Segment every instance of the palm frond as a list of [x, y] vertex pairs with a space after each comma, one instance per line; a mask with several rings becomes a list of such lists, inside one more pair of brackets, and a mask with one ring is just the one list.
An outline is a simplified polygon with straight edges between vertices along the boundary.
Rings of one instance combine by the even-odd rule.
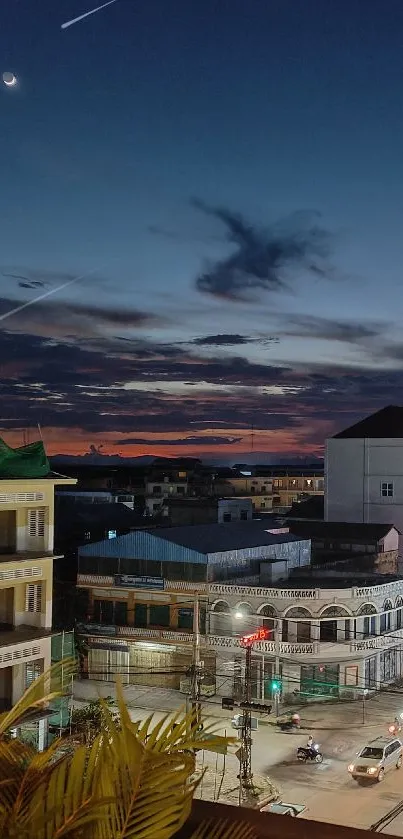
[[63, 681], [69, 676], [73, 676], [76, 671], [76, 663], [75, 659], [69, 659], [62, 662], [58, 662], [34, 681], [10, 711], [0, 715], [0, 737], [12, 728], [18, 727], [24, 720], [29, 711], [39, 708], [57, 698], [63, 694]]
[[257, 835], [252, 827], [244, 823], [240, 823], [224, 821], [214, 822], [216, 821], [209, 821], [199, 826], [189, 839], [257, 839]]

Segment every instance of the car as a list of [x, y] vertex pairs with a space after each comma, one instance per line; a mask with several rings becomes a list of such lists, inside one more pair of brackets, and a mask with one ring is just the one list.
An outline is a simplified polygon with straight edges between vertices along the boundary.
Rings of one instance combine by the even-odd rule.
[[354, 780], [365, 777], [380, 782], [382, 781], [386, 772], [393, 768], [400, 769], [403, 759], [403, 743], [397, 738], [379, 737], [371, 741], [358, 752], [355, 761], [349, 764], [348, 771]]
[[287, 804], [283, 802], [274, 802], [276, 803], [271, 803], [264, 806], [260, 809], [260, 812], [265, 812], [286, 815], [296, 817], [302, 813], [305, 809], [304, 805]]

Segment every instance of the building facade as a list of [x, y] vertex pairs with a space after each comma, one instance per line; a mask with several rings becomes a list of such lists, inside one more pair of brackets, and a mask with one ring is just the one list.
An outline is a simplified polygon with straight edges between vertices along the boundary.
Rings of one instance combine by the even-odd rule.
[[[79, 552], [79, 570], [77, 584], [87, 595], [86, 615], [78, 628], [80, 636], [87, 647], [88, 675], [93, 678], [113, 679], [114, 672], [120, 672], [131, 683], [162, 685], [162, 677], [152, 673], [162, 669], [166, 686], [180, 688], [181, 679], [192, 662], [194, 603], [196, 595], [200, 602], [200, 628], [203, 639], [209, 635], [209, 584], [219, 580], [248, 583], [259, 580], [262, 575], [268, 582], [286, 576], [292, 568], [310, 564], [310, 543], [284, 533], [274, 534], [267, 531], [262, 522], [242, 521], [229, 524], [216, 524], [141, 531], [81, 548]], [[215, 648], [204, 644], [204, 657], [206, 669], [215, 683]]]
[[[16, 702], [35, 678], [50, 667], [52, 658], [52, 598], [53, 576], [54, 502], [54, 484], [75, 481], [55, 476], [40, 478], [0, 478], [0, 710], [7, 710]], [[42, 719], [38, 724], [38, 741], [40, 748], [45, 742], [46, 722]]]
[[[325, 520], [330, 521], [391, 523], [403, 534], [403, 407], [388, 406], [326, 441], [326, 452], [325, 465], [326, 473]], [[400, 554], [402, 554], [402, 544], [400, 544]]]

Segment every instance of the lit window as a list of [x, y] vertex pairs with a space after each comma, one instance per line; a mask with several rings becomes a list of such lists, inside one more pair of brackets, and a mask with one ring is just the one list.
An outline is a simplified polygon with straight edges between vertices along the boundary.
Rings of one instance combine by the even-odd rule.
[[381, 496], [384, 497], [393, 497], [394, 493], [394, 487], [393, 482], [381, 482]]

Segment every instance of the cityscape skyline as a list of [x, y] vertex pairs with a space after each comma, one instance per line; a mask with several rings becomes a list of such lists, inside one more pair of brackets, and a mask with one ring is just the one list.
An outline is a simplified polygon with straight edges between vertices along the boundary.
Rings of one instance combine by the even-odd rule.
[[[403, 62], [400, 39], [403, 11], [400, 2], [371, 0], [364, 17], [360, 0], [305, 4], [286, 0], [280, 4], [256, 3], [253, 16], [244, 0], [223, 4], [161, 0], [148, 5], [122, 0], [64, 32], [60, 24], [85, 12], [77, 0], [61, 11], [47, 0], [37, 10], [26, 0], [2, 13], [3, 72], [14, 72], [19, 85], [0, 89], [5, 128], [0, 139], [2, 239], [0, 279], [2, 434], [10, 445], [22, 445], [25, 428], [33, 440], [39, 423], [48, 454], [83, 454], [91, 449], [110, 455], [192, 456], [228, 463], [287, 457], [322, 457], [325, 438], [387, 404], [403, 404], [402, 344], [399, 327], [403, 247], [400, 229], [403, 119], [400, 105]], [[49, 292], [53, 294], [4, 319], [5, 314]]]

